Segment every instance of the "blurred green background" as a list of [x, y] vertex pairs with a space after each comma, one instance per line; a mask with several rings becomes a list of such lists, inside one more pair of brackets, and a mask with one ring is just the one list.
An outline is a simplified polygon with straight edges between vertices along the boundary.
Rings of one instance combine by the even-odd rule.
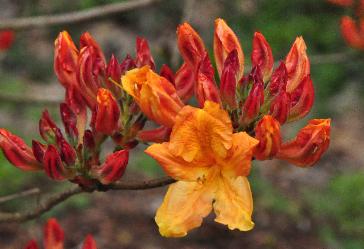
[[[207, 248], [289, 248], [342, 248], [359, 249], [364, 248], [364, 156], [362, 150], [364, 146], [363, 88], [364, 70], [363, 52], [351, 49], [344, 42], [340, 34], [339, 22], [342, 15], [351, 14], [352, 10], [331, 5], [323, 0], [211, 0], [191, 1], [188, 10], [184, 1], [166, 0], [160, 3], [105, 18], [77, 24], [18, 31], [12, 49], [0, 53], [0, 125], [23, 137], [29, 144], [32, 138], [38, 138], [37, 125], [42, 109], [47, 108], [55, 119], [59, 121], [57, 101], [63, 99], [63, 90], [57, 83], [53, 70], [53, 42], [59, 31], [68, 30], [76, 41], [82, 32], [89, 31], [101, 45], [108, 58], [113, 52], [120, 60], [128, 53], [134, 55], [134, 42], [137, 35], [145, 37], [149, 40], [153, 54], [159, 69], [162, 63], [170, 63], [174, 60], [175, 28], [188, 17], [190, 23], [200, 32], [211, 52], [214, 18], [223, 17], [240, 38], [248, 65], [250, 56], [252, 38], [254, 31], [262, 32], [272, 47], [275, 61], [283, 60], [296, 36], [302, 35], [306, 42], [311, 63], [311, 70], [316, 95], [314, 108], [308, 117], [296, 125], [285, 124], [286, 136], [290, 137], [311, 118], [332, 118], [332, 129], [331, 148], [319, 163], [312, 169], [300, 169], [280, 161], [254, 162], [253, 174], [250, 178], [255, 204], [254, 219], [257, 227], [249, 233], [234, 233], [207, 220], [205, 228], [184, 239], [168, 241], [157, 234], [153, 221], [153, 211], [146, 211], [145, 222], [140, 221], [134, 231], [129, 225], [134, 223], [133, 217], [140, 215], [129, 210], [144, 211], [132, 207], [143, 201], [143, 194], [138, 192], [139, 203], [124, 191], [92, 196], [82, 195], [73, 198], [35, 221], [20, 225], [0, 226], [0, 248], [16, 248], [28, 238], [23, 234], [40, 238], [40, 227], [48, 216], [56, 216], [69, 231], [76, 230], [67, 216], [85, 214], [81, 220], [73, 219], [84, 231], [96, 233], [100, 248]], [[31, 16], [81, 10], [118, 1], [104, 0], [75, 0], [71, 1], [41, 0], [1, 0], [0, 17]], [[34, 187], [39, 187], [49, 192], [62, 190], [71, 184], [50, 182], [42, 173], [24, 173], [10, 165], [0, 153], [0, 196], [6, 195]], [[127, 177], [138, 178], [160, 176], [162, 172], [155, 162], [139, 150], [133, 154], [134, 158], [128, 167]], [[99, 216], [116, 194], [124, 204], [118, 207], [119, 216], [128, 215], [130, 222], [123, 223], [115, 219], [112, 224], [102, 226], [103, 218], [96, 224], [92, 211], [96, 206], [100, 211]], [[36, 203], [36, 196], [1, 204], [0, 211], [25, 210]], [[117, 240], [106, 239], [101, 231], [122, 226], [124, 230], [118, 231]], [[75, 233], [69, 232], [69, 248], [82, 239]], [[146, 194], [161, 199], [165, 188]], [[145, 243], [141, 247], [138, 237], [145, 236]], [[145, 226], [155, 230], [151, 235], [146, 233]], [[23, 240], [16, 239], [21, 232]], [[151, 210], [158, 206], [151, 203]], [[100, 204], [100, 200], [106, 201], [104, 206]]]

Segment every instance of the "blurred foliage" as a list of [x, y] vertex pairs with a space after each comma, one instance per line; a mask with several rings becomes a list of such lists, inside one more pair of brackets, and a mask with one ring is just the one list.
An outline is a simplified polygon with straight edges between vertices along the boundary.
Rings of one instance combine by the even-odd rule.
[[361, 249], [364, 245], [364, 214], [363, 210], [364, 204], [364, 193], [363, 189], [364, 185], [364, 172], [358, 173], [354, 173], [337, 176], [331, 180], [326, 189], [322, 191], [312, 190], [306, 192], [307, 203], [311, 206], [313, 215], [318, 219], [318, 225], [323, 229], [319, 229], [324, 240], [335, 248], [340, 248]]

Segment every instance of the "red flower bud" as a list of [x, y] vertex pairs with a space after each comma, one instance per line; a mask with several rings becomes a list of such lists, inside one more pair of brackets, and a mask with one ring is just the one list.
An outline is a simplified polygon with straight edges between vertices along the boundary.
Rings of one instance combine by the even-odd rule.
[[120, 179], [124, 173], [127, 165], [128, 164], [129, 152], [128, 150], [121, 150], [109, 155], [99, 169], [95, 170], [98, 176], [99, 181], [103, 184], [107, 185]]
[[20, 169], [27, 171], [38, 170], [42, 169], [41, 165], [36, 159], [33, 154], [32, 149], [28, 146], [25, 143], [20, 137], [14, 135], [8, 131], [4, 129], [0, 129], [0, 147], [8, 161], [12, 164]]
[[58, 129], [55, 123], [51, 118], [48, 111], [46, 110], [44, 111], [43, 111], [41, 119], [39, 121], [39, 131], [41, 136], [46, 142], [50, 143], [54, 142], [56, 135], [56, 130]]
[[89, 46], [83, 48], [80, 53], [79, 60], [79, 69], [78, 73], [79, 89], [82, 89], [81, 92], [82, 95], [86, 101], [87, 105], [92, 109], [96, 106], [96, 95], [99, 88], [101, 87], [106, 75], [105, 61], [99, 56], [99, 52], [93, 46]]
[[101, 48], [94, 38], [92, 37], [90, 33], [86, 32], [82, 34], [80, 38], [80, 50], [81, 50], [86, 47], [92, 47], [94, 48], [96, 53], [96, 57], [105, 62], [106, 60]]
[[74, 87], [78, 85], [77, 81], [77, 68], [79, 52], [71, 38], [68, 32], [62, 31], [58, 36], [55, 42], [54, 68], [54, 70], [61, 84], [66, 88], [71, 86], [75, 86]]
[[153, 70], [155, 69], [155, 65], [153, 57], [152, 57], [148, 43], [149, 42], [145, 39], [140, 37], [137, 37], [136, 42], [136, 57], [135, 62], [137, 67], [142, 67], [146, 65], [151, 66], [149, 67]]
[[104, 134], [111, 135], [118, 130], [119, 126], [120, 109], [116, 100], [110, 91], [103, 88], [99, 88], [97, 95], [97, 103], [96, 110], [94, 113], [95, 126], [95, 130], [99, 132]]
[[288, 79], [286, 91], [290, 93], [294, 91], [305, 77], [310, 74], [310, 63], [306, 53], [306, 45], [302, 37], [297, 37], [294, 43], [285, 60], [285, 64], [287, 69]]
[[[107, 66], [106, 71], [106, 86], [116, 97], [120, 97], [121, 92], [121, 88], [111, 81], [114, 81], [120, 84], [121, 78], [121, 68], [118, 61], [115, 57], [116, 56], [112, 55], [110, 60]], [[109, 79], [110, 77], [111, 79], [111, 80]]]
[[266, 82], [270, 77], [272, 73], [274, 61], [271, 48], [265, 38], [261, 33], [257, 32], [255, 32], [253, 40], [253, 45], [251, 57], [252, 62], [252, 66], [258, 66], [261, 68], [263, 76], [263, 80]]
[[195, 80], [195, 74], [194, 69], [185, 63], [179, 68], [179, 69], [176, 73], [174, 81], [175, 86], [177, 93], [177, 94], [184, 103], [187, 103], [189, 99], [193, 96], [196, 78]]
[[247, 98], [244, 103], [242, 111], [241, 123], [245, 125], [247, 125], [254, 120], [257, 116], [259, 114], [261, 105], [264, 103], [264, 85], [261, 73], [259, 67], [253, 67], [252, 72], [249, 76], [249, 81], [252, 81], [253, 83], [252, 87]]
[[130, 55], [127, 55], [121, 63], [120, 66], [121, 71], [121, 75], [123, 75], [128, 71], [132, 69], [136, 68], [136, 65], [134, 61], [131, 57]]
[[302, 118], [307, 115], [310, 111], [313, 105], [314, 99], [314, 90], [312, 81], [310, 77], [310, 75], [307, 75], [301, 82], [298, 86], [291, 94], [291, 104], [290, 111], [288, 119], [288, 121], [294, 121]]
[[15, 33], [13, 31], [9, 30], [1, 30], [0, 33], [0, 51], [2, 50], [6, 50], [10, 48], [14, 41]]
[[91, 130], [86, 130], [83, 138], [83, 144], [85, 148], [91, 151], [95, 149], [95, 142], [93, 134]]
[[43, 144], [38, 141], [34, 140], [32, 142], [32, 151], [34, 156], [39, 163], [43, 163], [43, 160], [46, 149], [46, 145]]
[[47, 175], [51, 178], [55, 180], [62, 180], [66, 178], [66, 170], [63, 163], [61, 159], [61, 157], [55, 146], [51, 145], [50, 144], [45, 152], [43, 161], [44, 163], [44, 169]]
[[27, 244], [24, 249], [39, 249], [39, 248], [35, 240], [30, 240]]
[[58, 223], [56, 219], [52, 218], [50, 220], [49, 218], [44, 228], [44, 248], [47, 249], [63, 249], [64, 245], [64, 232]]
[[236, 50], [238, 54], [239, 67], [238, 74], [237, 78], [241, 78], [244, 72], [244, 55], [239, 40], [233, 30], [228, 26], [224, 20], [219, 18], [215, 20], [214, 43], [214, 53], [217, 69], [220, 76], [221, 76], [225, 60], [229, 53], [230, 53], [234, 50]]
[[290, 94], [283, 90], [281, 90], [274, 98], [271, 103], [270, 106], [270, 115], [271, 115], [282, 125], [287, 121], [290, 110], [291, 102]]
[[76, 160], [76, 152], [74, 148], [65, 140], [64, 139], [59, 143], [60, 153], [61, 157], [64, 162], [69, 166], [74, 165], [74, 164]]
[[195, 94], [200, 107], [203, 107], [206, 100], [212, 101], [216, 103], [221, 103], [221, 102], [218, 89], [215, 82], [214, 75], [214, 70], [212, 66], [209, 58], [207, 54], [206, 53], [203, 59], [200, 64], [197, 74], [197, 79], [195, 89]]
[[235, 108], [237, 107], [236, 97], [237, 77], [239, 67], [238, 54], [236, 50], [233, 50], [227, 57], [224, 63], [224, 67], [223, 68], [221, 77], [220, 90], [222, 101], [230, 106], [230, 107]]
[[295, 139], [289, 142], [282, 144], [281, 148], [276, 157], [280, 159], [286, 160], [291, 163], [301, 167], [305, 167], [312, 166], [319, 160], [324, 152], [328, 149], [330, 141], [330, 119], [314, 119], [309, 121], [308, 125], [301, 129], [298, 133]]
[[83, 244], [83, 245], [82, 249], [97, 249], [97, 246], [95, 241], [91, 235], [87, 235], [87, 236]]
[[348, 45], [352, 47], [357, 49], [364, 50], [364, 18], [360, 19], [359, 24], [356, 23], [352, 18], [348, 16], [344, 16], [341, 20], [341, 32], [344, 39]]
[[76, 114], [77, 120], [76, 124], [78, 139], [78, 140], [79, 145], [82, 141], [83, 135], [86, 128], [87, 118], [87, 110], [85, 102], [83, 98], [80, 93], [76, 91], [71, 87], [66, 90], [66, 102], [69, 106], [72, 111]]
[[285, 65], [283, 61], [281, 61], [279, 66], [275, 69], [272, 75], [270, 80], [269, 87], [270, 94], [271, 96], [275, 96], [277, 94], [281, 91], [286, 91], [286, 88], [288, 79], [287, 70]]
[[76, 139], [78, 136], [77, 122], [77, 118], [76, 114], [72, 111], [68, 104], [64, 103], [61, 103], [60, 106], [60, 112], [61, 118], [65, 128], [66, 134], [72, 139]]
[[174, 83], [175, 81], [175, 76], [172, 70], [168, 65], [164, 64], [163, 64], [160, 71], [160, 76], [161, 76], [165, 78], [170, 82], [173, 84], [176, 84]]
[[254, 157], [259, 160], [265, 160], [270, 159], [275, 156], [278, 152], [280, 148], [281, 144], [281, 139], [280, 126], [279, 122], [269, 115], [265, 115], [257, 124], [255, 128], [255, 137], [259, 142], [258, 146], [255, 147], [254, 152]]
[[192, 68], [196, 69], [205, 55], [206, 51], [204, 44], [202, 40], [198, 34], [188, 23], [184, 23], [179, 26], [177, 30], [177, 37], [178, 47], [181, 54], [185, 62]]
[[137, 137], [140, 141], [146, 142], [150, 142], [159, 143], [165, 142], [169, 140], [169, 137], [171, 133], [172, 129], [164, 126], [157, 127], [159, 128], [148, 130], [143, 130], [138, 132]]

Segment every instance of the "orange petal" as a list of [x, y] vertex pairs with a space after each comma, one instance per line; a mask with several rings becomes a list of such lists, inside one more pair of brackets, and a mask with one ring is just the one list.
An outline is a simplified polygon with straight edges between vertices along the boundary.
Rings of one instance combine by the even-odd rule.
[[200, 109], [187, 106], [183, 108], [177, 116], [175, 125], [173, 128], [170, 139], [169, 148], [174, 155], [183, 157], [183, 159], [189, 162], [196, 160], [201, 160], [205, 157], [205, 160], [214, 160], [214, 157], [226, 158], [227, 150], [231, 148], [232, 134], [232, 129], [231, 122], [228, 117], [226, 112], [220, 109], [219, 105], [213, 102], [206, 101], [204, 109]]
[[227, 225], [230, 230], [237, 229], [241, 231], [246, 231], [250, 230], [254, 227], [254, 223], [252, 222], [251, 217], [253, 209], [253, 201], [249, 183], [247, 177], [240, 176], [236, 178], [231, 178], [223, 177], [219, 179], [219, 183], [213, 207], [216, 214], [215, 221], [223, 224]]
[[219, 18], [215, 20], [214, 44], [214, 53], [217, 69], [220, 76], [221, 76], [224, 62], [229, 53], [230, 53], [234, 50], [238, 51], [239, 66], [239, 70], [238, 78], [240, 79], [243, 74], [244, 70], [244, 55], [239, 41], [236, 35], [230, 27], [226, 23], [224, 20]]
[[234, 133], [232, 137], [232, 146], [229, 152], [229, 156], [225, 159], [224, 159], [222, 163], [223, 167], [223, 175], [226, 176], [236, 177], [237, 176], [245, 176], [249, 175], [251, 167], [251, 162], [254, 148], [258, 145], [258, 140], [250, 136], [245, 132], [240, 132], [238, 133]]
[[209, 172], [208, 171], [207, 165], [203, 165], [203, 162], [199, 163], [193, 163], [187, 162], [181, 157], [176, 156], [171, 153], [168, 147], [168, 143], [164, 143], [160, 144], [154, 144], [148, 147], [144, 152], [156, 160], [162, 167], [166, 173], [168, 175], [177, 180], [192, 181], [196, 181], [206, 179]]
[[310, 74], [310, 63], [306, 51], [307, 47], [302, 37], [297, 37], [294, 43], [285, 60], [288, 75], [287, 90], [289, 93], [293, 92], [305, 77]]
[[200, 226], [203, 218], [207, 216], [212, 211], [212, 202], [214, 195], [214, 190], [213, 185], [208, 185], [192, 182], [187, 182], [179, 181], [179, 182], [172, 184], [169, 188], [161, 206], [159, 208], [156, 215], [155, 220], [159, 228], [160, 235], [167, 237], [183, 237], [192, 229]]

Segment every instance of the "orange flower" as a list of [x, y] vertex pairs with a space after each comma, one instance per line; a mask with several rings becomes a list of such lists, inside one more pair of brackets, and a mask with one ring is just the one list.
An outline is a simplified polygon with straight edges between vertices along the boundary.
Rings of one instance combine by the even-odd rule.
[[353, 4], [353, 0], [326, 0], [329, 2], [336, 5], [341, 6], [348, 7], [352, 5]]
[[255, 136], [259, 141], [259, 145], [255, 148], [254, 153], [255, 158], [259, 160], [264, 160], [273, 158], [278, 152], [280, 148], [281, 144], [281, 140], [280, 125], [278, 121], [269, 115], [265, 115], [258, 123], [255, 128]]
[[151, 145], [145, 152], [159, 162], [167, 174], [179, 181], [170, 186], [163, 202], [157, 212], [155, 219], [163, 236], [170, 237], [178, 237], [185, 236], [189, 230], [201, 225], [203, 219], [214, 209], [216, 216], [215, 221], [226, 225], [231, 229], [237, 229], [244, 231], [252, 229], [254, 225], [251, 219], [253, 207], [252, 195], [247, 177], [250, 171], [253, 150], [258, 141], [244, 132], [233, 133], [231, 121], [227, 113], [218, 104], [207, 100], [203, 109], [185, 106], [178, 115], [169, 142]]
[[132, 96], [143, 112], [148, 118], [158, 123], [171, 128], [175, 122], [176, 116], [184, 104], [182, 102], [178, 96], [173, 84], [163, 77], [160, 76], [152, 71], [149, 66], [144, 66], [144, 67], [131, 70], [126, 73], [122, 78], [122, 86], [125, 91]]
[[324, 152], [328, 149], [330, 140], [330, 119], [314, 119], [310, 120], [307, 126], [301, 129], [295, 139], [289, 142], [282, 144], [281, 148], [277, 155], [277, 158], [289, 161], [291, 163], [301, 167], [306, 167], [311, 166], [317, 162], [321, 157]]

